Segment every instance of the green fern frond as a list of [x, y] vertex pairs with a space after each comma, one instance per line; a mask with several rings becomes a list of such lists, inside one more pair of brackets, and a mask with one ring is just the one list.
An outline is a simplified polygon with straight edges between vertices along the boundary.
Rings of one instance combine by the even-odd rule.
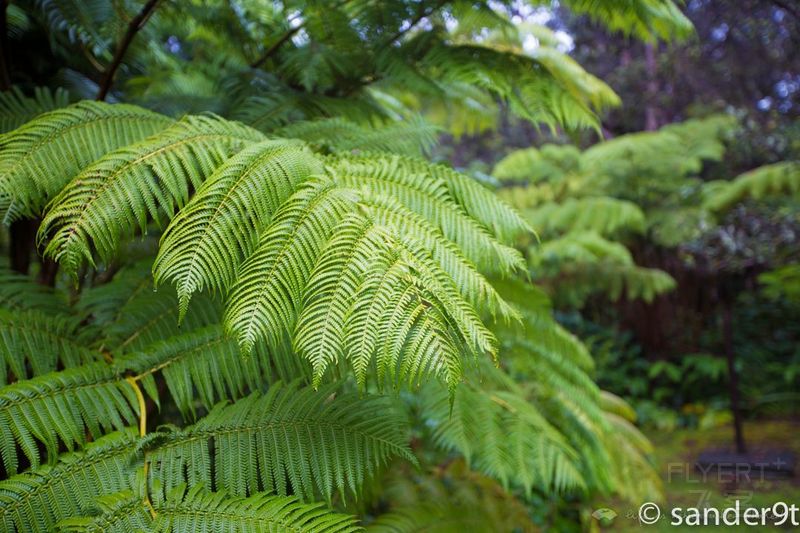
[[723, 212], [737, 203], [749, 198], [757, 200], [773, 195], [779, 195], [800, 196], [800, 162], [788, 161], [770, 165], [766, 165], [741, 175], [731, 182], [714, 188], [708, 187], [704, 207], [715, 212]]
[[172, 123], [170, 119], [135, 106], [84, 101], [65, 108], [45, 113], [0, 138], [0, 208], [6, 211], [5, 218], [6, 223], [21, 217], [37, 217], [48, 201], [57, 193], [83, 168], [110, 151], [137, 141], [164, 129]]
[[15, 86], [9, 91], [0, 93], [0, 134], [6, 133], [23, 125], [42, 113], [64, 107], [69, 104], [69, 93], [62, 88], [58, 88], [54, 91], [44, 87], [35, 87], [33, 97], [25, 96], [21, 90]]
[[321, 163], [300, 143], [281, 141], [265, 141], [246, 148], [225, 162], [205, 181], [191, 201], [172, 220], [161, 240], [159, 254], [153, 266], [156, 284], [169, 280], [177, 285], [181, 317], [186, 312], [191, 294], [206, 287], [223, 293], [233, 281], [237, 267], [255, 248], [258, 235], [281, 205], [294, 191], [299, 183], [311, 176], [323, 173]]
[[[155, 342], [167, 339], [176, 335], [206, 326], [219, 323], [222, 314], [220, 303], [204, 294], [195, 298], [193, 305], [184, 317], [182, 322], [178, 323], [178, 300], [174, 289], [166, 288], [156, 292], [152, 290], [140, 292], [120, 309], [119, 319], [105, 328], [104, 346], [118, 353], [125, 353], [143, 349]], [[148, 281], [152, 288], [152, 280]]]
[[105, 494], [95, 499], [92, 505], [87, 505], [85, 513], [91, 516], [72, 517], [61, 520], [58, 524], [58, 530], [63, 532], [122, 533], [145, 531], [153, 531], [153, 517], [150, 510], [145, 504], [142, 496], [137, 494], [133, 491], [126, 491], [110, 494]]
[[371, 191], [396, 198], [409, 208], [437, 225], [445, 236], [459, 245], [466, 257], [481, 267], [507, 272], [520, 267], [521, 258], [516, 250], [505, 245], [502, 241], [508, 241], [516, 234], [528, 231], [530, 226], [515, 211], [498, 200], [492, 193], [470, 178], [439, 165], [435, 165], [416, 159], [376, 154], [370, 156], [338, 158], [331, 167], [332, 178], [339, 183], [356, 188], [367, 188]]
[[[209, 409], [218, 401], [226, 399], [236, 400], [244, 396], [245, 392], [259, 390], [262, 383], [272, 381], [271, 358], [263, 348], [259, 347], [246, 357], [242, 356], [235, 341], [224, 337], [221, 327], [215, 325], [171, 337], [166, 340], [149, 345], [146, 349], [117, 359], [115, 363], [133, 372], [137, 380], [144, 380], [158, 372], [163, 376], [170, 396], [185, 418], [195, 418], [195, 402]], [[279, 377], [294, 378], [304, 374], [300, 369], [296, 375]], [[158, 394], [151, 392], [151, 396], [158, 401]], [[154, 391], [156, 387], [152, 383], [149, 390]]]
[[69, 519], [61, 522], [60, 526], [64, 531], [85, 532], [121, 532], [148, 530], [179, 533], [189, 531], [200, 533], [215, 533], [221, 531], [262, 531], [266, 532], [293, 531], [313, 533], [347, 533], [361, 531], [354, 517], [330, 511], [321, 504], [302, 503], [293, 497], [277, 496], [266, 493], [256, 493], [246, 498], [230, 496], [224, 492], [210, 493], [201, 486], [195, 486], [187, 490], [186, 486], [180, 486], [170, 493], [166, 500], [154, 504], [155, 519], [141, 497], [130, 491], [106, 496], [97, 500], [98, 514], [91, 517]]
[[223, 160], [253, 141], [263, 140], [263, 136], [250, 128], [211, 116], [189, 116], [152, 138], [119, 149], [104, 156], [78, 174], [52, 201], [39, 230], [39, 242], [48, 242], [44, 254], [57, 260], [68, 272], [75, 274], [84, 261], [94, 264], [94, 253], [103, 261], [111, 260], [122, 238], [132, 236], [137, 228], [146, 234], [148, 215], [162, 226], [164, 217], [168, 219], [189, 200], [190, 192], [201, 184]]
[[566, 4], [572, 10], [580, 14], [585, 14], [613, 30], [631, 34], [643, 40], [648, 41], [659, 39], [669, 40], [678, 37], [688, 37], [693, 31], [693, 26], [691, 22], [681, 11], [676, 2], [669, 0], [617, 0], [606, 2], [599, 2], [595, 0], [569, 0]]
[[439, 466], [429, 472], [410, 472], [398, 469], [389, 472], [382, 481], [383, 495], [390, 507], [388, 513], [381, 514], [367, 527], [367, 531], [386, 532], [451, 531], [455, 533], [467, 531], [516, 531], [530, 533], [537, 531], [524, 504], [513, 495], [507, 492], [494, 480], [469, 469], [462, 459], [455, 459], [445, 466]]
[[447, 395], [433, 388], [422, 389], [423, 414], [433, 428], [435, 442], [444, 449], [456, 450], [463, 455], [469, 464], [506, 485], [510, 483], [522, 487], [528, 492], [535, 488], [546, 490], [567, 491], [582, 490], [587, 485], [577, 467], [577, 454], [561, 433], [544, 418], [537, 407], [510, 390], [482, 390], [471, 385], [457, 388], [451, 412]]
[[65, 518], [85, 514], [91, 502], [99, 496], [127, 489], [131, 486], [135, 468], [134, 460], [138, 433], [131, 428], [120, 432], [109, 434], [86, 446], [85, 450], [61, 455], [57, 463], [50, 465], [44, 465], [35, 470], [22, 473], [0, 482], [0, 526], [9, 533], [48, 532], [56, 530], [56, 525]]
[[412, 155], [421, 155], [429, 151], [436, 142], [437, 129], [420, 118], [412, 118], [406, 123], [400, 122], [386, 126], [363, 126], [338, 117], [304, 122], [296, 122], [275, 131], [274, 134], [282, 137], [302, 139], [312, 144], [323, 146], [333, 151], [376, 151]]
[[495, 164], [491, 174], [501, 181], [516, 182], [527, 182], [531, 184], [535, 184], [541, 181], [556, 181], [567, 174], [579, 172], [581, 168], [581, 154], [577, 147], [570, 145], [559, 145], [547, 144], [539, 148], [527, 148], [513, 151]]
[[335, 489], [344, 497], [347, 488], [356, 494], [364, 479], [375, 474], [377, 468], [394, 455], [415, 461], [407, 446], [406, 423], [385, 397], [337, 393], [337, 385], [326, 386], [319, 390], [276, 384], [264, 395], [254, 394], [231, 405], [219, 405], [195, 425], [175, 432], [155, 434], [150, 439], [152, 449], [147, 449], [150, 462], [150, 477], [160, 481], [166, 491], [187, 481], [192, 486], [200, 483], [242, 496], [262, 489], [284, 495], [291, 490], [305, 499], [312, 499], [316, 493], [328, 498]]
[[302, 294], [320, 251], [341, 218], [351, 207], [356, 199], [355, 191], [338, 188], [328, 180], [309, 180], [286, 201], [273, 218], [269, 227], [263, 232], [257, 249], [242, 265], [229, 295], [224, 322], [228, 331], [236, 336], [245, 353], [249, 352], [257, 340], [265, 338], [269, 346], [278, 346], [295, 322], [296, 302], [302, 301]]
[[41, 464], [41, 455], [37, 442], [44, 444], [49, 462], [56, 462], [60, 441], [70, 450], [87, 442], [87, 433], [95, 439], [111, 431], [123, 429], [137, 420], [138, 406], [132, 386], [125, 381], [120, 369], [104, 362], [97, 362], [11, 384], [0, 390], [0, 452], [6, 472], [16, 473], [19, 464], [17, 444], [35, 469]]
[[624, 230], [640, 233], [645, 232], [645, 216], [641, 209], [634, 203], [607, 197], [588, 197], [590, 198], [569, 199], [561, 203], [546, 203], [526, 211], [527, 218], [532, 227], [540, 234], [565, 233], [575, 231], [595, 231], [604, 236], [613, 235]]
[[50, 315], [35, 311], [11, 311], [0, 308], [0, 385], [6, 385], [9, 381], [9, 371], [13, 374], [14, 380], [20, 380], [54, 371], [59, 364], [66, 369], [100, 359], [100, 353], [85, 348], [85, 343], [79, 340], [80, 321], [68, 315]]
[[38, 283], [30, 277], [14, 272], [7, 268], [0, 267], [0, 307], [9, 310], [33, 310], [50, 315], [62, 315], [69, 311], [66, 303], [66, 299], [52, 288]]

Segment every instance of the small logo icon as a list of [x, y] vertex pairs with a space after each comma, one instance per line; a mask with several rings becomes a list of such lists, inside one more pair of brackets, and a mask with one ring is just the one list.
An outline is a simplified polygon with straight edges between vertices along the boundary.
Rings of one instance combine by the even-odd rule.
[[601, 508], [594, 511], [592, 515], [601, 525], [606, 526], [610, 525], [613, 521], [618, 515], [615, 511], [609, 508]]

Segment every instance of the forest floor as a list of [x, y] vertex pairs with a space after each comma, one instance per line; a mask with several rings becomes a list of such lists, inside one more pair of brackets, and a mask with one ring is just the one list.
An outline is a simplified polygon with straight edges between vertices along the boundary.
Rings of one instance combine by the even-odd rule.
[[[656, 450], [656, 457], [663, 480], [666, 501], [661, 504], [662, 518], [654, 525], [641, 524], [635, 517], [638, 513], [638, 508], [615, 509], [619, 515], [611, 526], [603, 531], [641, 531], [664, 532], [689, 531], [744, 531], [749, 532], [791, 530], [800, 530], [797, 526], [792, 527], [790, 518], [781, 526], [723, 526], [675, 526], [670, 524], [670, 511], [676, 508], [711, 507], [721, 510], [734, 506], [736, 499], [740, 501], [741, 508], [753, 507], [760, 508], [771, 507], [778, 502], [800, 507], [800, 464], [796, 463], [794, 477], [790, 479], [765, 479], [760, 470], [740, 471], [738, 483], [732, 483], [732, 475], [709, 473], [704, 475], [694, 467], [699, 454], [708, 449], [730, 448], [732, 440], [732, 429], [729, 425], [710, 429], [685, 429], [668, 432], [652, 432], [648, 434]], [[767, 448], [789, 450], [793, 452], [796, 459], [800, 460], [800, 421], [753, 421], [745, 424], [745, 434], [749, 449], [756, 451]], [[800, 509], [795, 514], [795, 519], [800, 521]], [[784, 508], [779, 506], [777, 511], [782, 513]]]

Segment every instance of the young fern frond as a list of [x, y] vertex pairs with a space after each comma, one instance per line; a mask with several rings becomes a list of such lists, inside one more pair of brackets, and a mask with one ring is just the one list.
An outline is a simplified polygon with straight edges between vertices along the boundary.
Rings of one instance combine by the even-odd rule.
[[86, 348], [85, 343], [78, 340], [79, 320], [67, 315], [50, 315], [35, 311], [19, 311], [11, 312], [0, 308], [0, 386], [7, 385], [10, 371], [16, 380], [20, 380], [54, 371], [59, 364], [66, 369], [101, 359], [100, 353]]
[[373, 475], [379, 467], [395, 456], [416, 461], [407, 446], [406, 423], [386, 397], [337, 393], [338, 384], [328, 385], [319, 390], [279, 384], [273, 385], [264, 396], [256, 393], [231, 405], [220, 404], [196, 424], [185, 429], [152, 434], [145, 448], [148, 454], [151, 479], [160, 481], [166, 491], [185, 482], [192, 486], [200, 483], [241, 496], [264, 490], [284, 495], [290, 491], [307, 500], [319, 494], [328, 500], [335, 489], [344, 497], [348, 489], [356, 495], [364, 479]]
[[107, 435], [87, 445], [85, 450], [61, 455], [54, 465], [43, 465], [35, 470], [22, 473], [0, 482], [0, 525], [5, 531], [18, 533], [39, 532], [44, 533], [56, 530], [56, 525], [65, 518], [86, 514], [91, 503], [99, 496], [126, 490], [131, 486], [135, 468], [136, 449], [138, 434], [133, 428]]
[[323, 173], [321, 163], [303, 144], [293, 141], [265, 141], [248, 147], [226, 161], [205, 181], [192, 199], [171, 222], [161, 240], [159, 254], [153, 266], [156, 285], [168, 280], [175, 282], [178, 292], [181, 316], [185, 314], [192, 293], [206, 287], [223, 293], [234, 280], [237, 266], [255, 249], [258, 234], [282, 204], [294, 191], [299, 183], [311, 176]]
[[136, 228], [146, 234], [148, 215], [161, 225], [164, 218], [170, 219], [175, 211], [187, 203], [192, 189], [197, 189], [222, 161], [251, 142], [264, 139], [261, 134], [247, 127], [211, 116], [189, 116], [157, 135], [145, 140], [108, 153], [83, 170], [52, 201], [39, 230], [39, 242], [48, 242], [44, 255], [56, 259], [73, 276], [84, 261], [94, 264], [95, 253], [104, 261], [112, 260], [122, 238], [132, 236]]
[[295, 497], [277, 496], [261, 492], [245, 498], [232, 496], [224, 492], [210, 493], [201, 485], [188, 489], [185, 485], [176, 488], [162, 501], [158, 501], [153, 505], [154, 519], [140, 496], [131, 491], [106, 496], [97, 501], [98, 514], [94, 516], [68, 519], [61, 522], [60, 526], [64, 531], [81, 532], [121, 532], [145, 530], [180, 533], [190, 531], [197, 533], [215, 533], [221, 531], [299, 531], [311, 533], [348, 533], [362, 531], [354, 517], [328, 510], [324, 505], [317, 503], [302, 503]]
[[5, 223], [19, 218], [39, 216], [46, 203], [87, 165], [114, 149], [131, 144], [168, 127], [173, 121], [166, 117], [135, 106], [84, 101], [65, 108], [52, 111], [39, 116], [0, 139], [0, 208], [5, 211]]

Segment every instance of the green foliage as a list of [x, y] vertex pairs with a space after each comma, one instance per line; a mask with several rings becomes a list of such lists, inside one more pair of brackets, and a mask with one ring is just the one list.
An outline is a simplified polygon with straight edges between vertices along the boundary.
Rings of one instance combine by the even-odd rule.
[[712, 211], [717, 212], [729, 210], [732, 206], [747, 199], [759, 200], [771, 196], [783, 195], [789, 197], [797, 197], [800, 193], [800, 163], [789, 161], [760, 167], [737, 177], [733, 181], [715, 184], [711, 185], [703, 206]]
[[124, 105], [110, 105], [98, 102], [82, 102], [69, 107], [55, 110], [39, 116], [0, 139], [0, 207], [5, 213], [5, 221], [9, 222], [22, 217], [37, 217], [45, 205], [84, 167], [102, 155], [114, 149], [144, 138], [168, 126], [171, 121], [167, 118], [134, 106]]
[[[60, 268], [55, 290], [33, 287], [30, 278], [2, 273], [0, 292], [0, 454], [6, 479], [0, 482], [0, 522], [7, 531], [261, 530], [357, 531], [355, 518], [332, 511], [362, 499], [365, 484], [396, 459], [416, 467], [418, 455], [463, 456], [471, 466], [522, 492], [583, 497], [589, 493], [651, 494], [647, 444], [631, 425], [624, 403], [604, 397], [591, 381], [592, 359], [586, 347], [554, 321], [544, 293], [512, 276], [532, 263], [514, 246], [529, 240], [532, 227], [562, 238], [598, 227], [605, 236], [644, 231], [644, 215], [630, 204], [589, 193], [538, 218], [521, 214], [469, 176], [423, 159], [443, 124], [456, 134], [485, 124], [501, 106], [530, 122], [556, 128], [598, 127], [598, 114], [620, 102], [611, 89], [558, 49], [556, 36], [541, 26], [511, 24], [511, 2], [374, 1], [191, 4], [43, 0], [8, 9], [12, 39], [43, 43], [26, 68], [10, 58], [13, 81], [48, 79], [55, 73], [82, 102], [68, 106], [64, 91], [15, 92], [0, 102], [4, 132], [0, 138], [0, 205], [6, 222], [37, 218], [37, 247]], [[447, 473], [461, 488], [444, 509], [408, 499], [374, 524], [397, 529], [460, 524], [532, 528], [523, 506], [491, 480], [466, 469]], [[567, 4], [613, 28], [649, 38], [684, 32], [685, 20], [670, 0], [636, 0], [604, 5], [574, 0]], [[553, 164], [534, 179], [551, 187], [546, 200], [559, 203], [580, 179], [565, 187], [551, 174], [582, 169], [575, 150], [546, 148], [539, 155]], [[486, 276], [504, 277], [519, 310], [506, 302]], [[141, 103], [145, 107], [89, 101], [98, 95], [97, 79], [104, 87], [99, 97]], [[448, 481], [428, 483], [426, 498], [443, 497]], [[584, 242], [599, 264], [620, 258]], [[418, 393], [378, 394], [406, 383]], [[408, 419], [421, 439], [411, 451]], [[521, 320], [527, 332], [514, 331], [509, 318]], [[532, 36], [537, 47], [522, 46]]]
[[98, 500], [96, 516], [63, 520], [59, 526], [65, 531], [84, 532], [148, 530], [175, 532], [191, 531], [209, 533], [232, 528], [237, 531], [301, 531], [325, 533], [346, 533], [362, 530], [356, 526], [354, 517], [329, 511], [319, 504], [300, 503], [296, 498], [276, 496], [265, 493], [256, 493], [247, 498], [230, 496], [224, 492], [209, 493], [199, 485], [188, 489], [184, 486], [178, 487], [162, 502], [156, 503], [153, 507], [156, 517], [152, 518], [148, 508], [142, 504], [142, 499], [130, 492], [109, 495]]
[[51, 91], [46, 88], [39, 87], [35, 88], [33, 97], [28, 97], [17, 87], [13, 87], [11, 91], [0, 93], [0, 133], [5, 133], [15, 129], [42, 113], [67, 106], [69, 102], [69, 94], [61, 88]]
[[150, 475], [168, 491], [186, 481], [191, 487], [201, 482], [207, 486], [222, 487], [236, 495], [246, 495], [257, 491], [259, 487], [285, 495], [290, 489], [303, 498], [312, 499], [317, 493], [327, 499], [335, 489], [344, 497], [347, 488], [355, 495], [364, 479], [373, 476], [376, 469], [393, 456], [414, 460], [404, 441], [404, 422], [400, 414], [385, 397], [336, 394], [337, 386], [333, 384], [317, 389], [273, 385], [265, 395], [254, 394], [231, 405], [218, 405], [196, 424], [180, 430], [161, 430], [150, 435], [145, 446], [150, 462]]

